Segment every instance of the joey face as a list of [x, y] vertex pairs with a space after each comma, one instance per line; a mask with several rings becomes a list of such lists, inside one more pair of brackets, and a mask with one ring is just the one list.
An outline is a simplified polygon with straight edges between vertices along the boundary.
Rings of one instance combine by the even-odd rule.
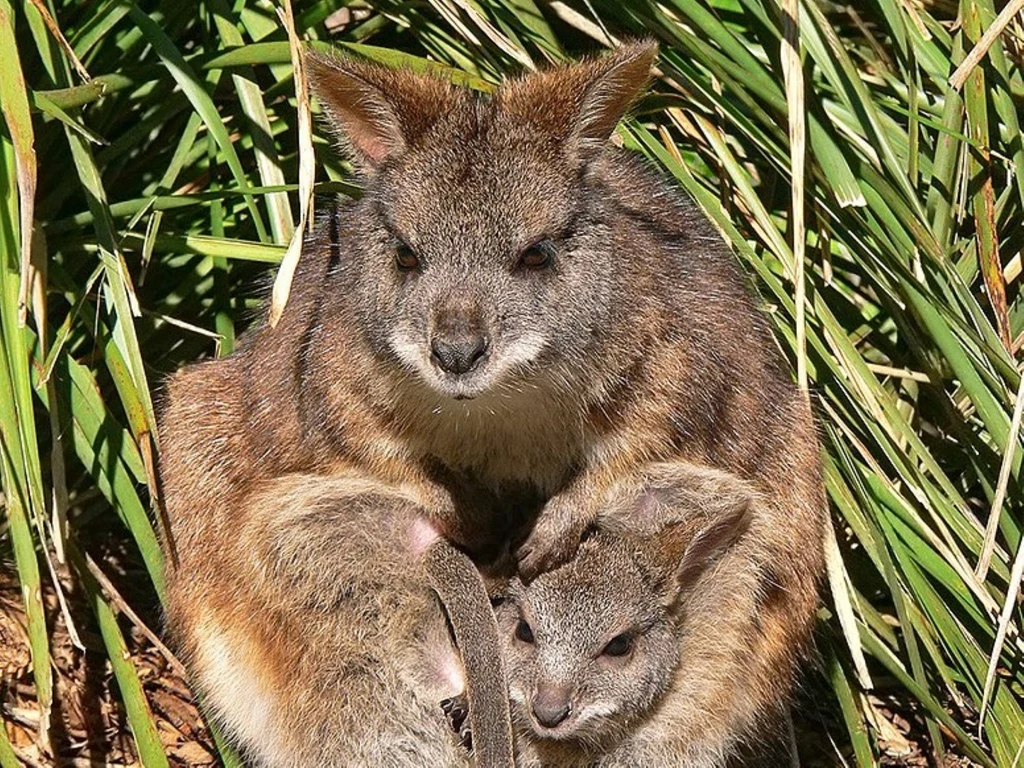
[[569, 563], [537, 577], [527, 586], [515, 579], [509, 586], [507, 599], [496, 608], [502, 639], [514, 716], [519, 729], [540, 739], [573, 741], [591, 748], [624, 736], [639, 720], [644, 720], [675, 679], [680, 662], [679, 650], [685, 635], [687, 606], [701, 587], [701, 577], [717, 565], [750, 528], [756, 496], [738, 477], [703, 467], [676, 462], [648, 467], [646, 483], [639, 488], [624, 484]]
[[502, 635], [514, 718], [519, 726], [539, 739], [597, 744], [624, 732], [647, 712], [669, 685], [678, 662], [678, 634], [675, 618], [667, 611], [624, 542], [601, 541], [600, 537], [585, 541], [575, 561], [537, 578], [527, 588], [517, 581], [512, 584], [507, 602], [498, 607], [499, 627]]

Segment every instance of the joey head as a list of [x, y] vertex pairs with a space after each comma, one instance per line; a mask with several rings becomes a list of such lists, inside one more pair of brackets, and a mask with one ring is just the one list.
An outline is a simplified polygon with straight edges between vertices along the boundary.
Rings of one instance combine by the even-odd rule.
[[658, 469], [643, 486], [626, 488], [599, 517], [598, 528], [584, 540], [574, 560], [526, 584], [514, 579], [497, 611], [505, 654], [519, 766], [720, 766], [744, 736], [743, 729], [758, 720], [741, 681], [751, 623], [740, 615], [750, 604], [730, 592], [744, 590], [750, 545], [743, 540], [755, 534], [755, 495], [738, 479], [692, 467], [677, 467], [667, 472]]

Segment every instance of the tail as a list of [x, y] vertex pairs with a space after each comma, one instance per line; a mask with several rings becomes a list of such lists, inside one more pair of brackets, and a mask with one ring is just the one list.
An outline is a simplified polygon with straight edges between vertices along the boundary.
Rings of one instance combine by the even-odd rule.
[[485, 586], [477, 568], [468, 556], [440, 537], [428, 549], [425, 559], [426, 568], [433, 587], [447, 611], [465, 667], [473, 749], [477, 765], [481, 768], [513, 768], [511, 717], [497, 626]]

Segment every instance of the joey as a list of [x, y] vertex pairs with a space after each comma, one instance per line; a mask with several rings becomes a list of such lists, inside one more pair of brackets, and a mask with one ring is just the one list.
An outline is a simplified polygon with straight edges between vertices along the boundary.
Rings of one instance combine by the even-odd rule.
[[757, 666], [750, 664], [756, 627], [756, 584], [751, 563], [760, 553], [756, 492], [736, 477], [688, 465], [650, 467], [641, 482], [623, 486], [599, 516], [596, 531], [585, 539], [573, 560], [526, 585], [516, 578], [497, 610], [507, 666], [517, 752], [517, 765], [553, 768], [627, 766], [640, 768], [679, 765], [708, 768], [725, 765], [743, 739], [760, 740], [786, 694], [771, 704], [749, 693], [758, 685]]

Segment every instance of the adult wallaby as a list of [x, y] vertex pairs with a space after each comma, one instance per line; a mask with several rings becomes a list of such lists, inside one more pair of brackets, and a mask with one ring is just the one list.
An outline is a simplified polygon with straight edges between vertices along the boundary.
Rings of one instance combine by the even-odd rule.
[[617, 491], [572, 561], [525, 584], [514, 578], [497, 610], [513, 707], [517, 765], [523, 768], [655, 768], [666, 766], [720, 768], [744, 746], [758, 757], [757, 765], [784, 765], [788, 680], [781, 680], [777, 699], [748, 695], [748, 668], [757, 668], [757, 574], [765, 554], [757, 540], [758, 494], [750, 485], [727, 473], [674, 463], [652, 467]]
[[[517, 528], [500, 510], [533, 502], [540, 511], [517, 552], [526, 579], [571, 558], [611, 483], [649, 461], [691, 461], [728, 470], [756, 487], [763, 507], [756, 536], [766, 553], [757, 570], [760, 607], [750, 695], [776, 696], [809, 632], [817, 598], [824, 506], [814, 430], [808, 405], [793, 385], [734, 260], [702, 217], [639, 159], [608, 144], [615, 126], [646, 82], [657, 48], [642, 42], [624, 45], [609, 55], [507, 81], [486, 97], [433, 78], [340, 58], [307, 57], [316, 95], [365, 181], [362, 199], [333, 207], [306, 245], [287, 310], [277, 328], [254, 328], [230, 357], [188, 367], [171, 378], [161, 420], [164, 499], [179, 563], [168, 584], [170, 626], [184, 648], [199, 648], [226, 625], [251, 648], [265, 630], [265, 618], [245, 607], [256, 586], [243, 567], [246, 537], [272, 524], [253, 497], [274, 480], [296, 472], [324, 478], [354, 469], [413, 496], [437, 531], [481, 561], [503, 548]], [[496, 514], [462, 500], [465, 477], [501, 500]], [[248, 652], [231, 650], [227, 667], [246, 679], [256, 674]], [[302, 530], [276, 531], [295, 540], [293, 568], [304, 570]], [[327, 583], [338, 577], [326, 566], [316, 574]]]

